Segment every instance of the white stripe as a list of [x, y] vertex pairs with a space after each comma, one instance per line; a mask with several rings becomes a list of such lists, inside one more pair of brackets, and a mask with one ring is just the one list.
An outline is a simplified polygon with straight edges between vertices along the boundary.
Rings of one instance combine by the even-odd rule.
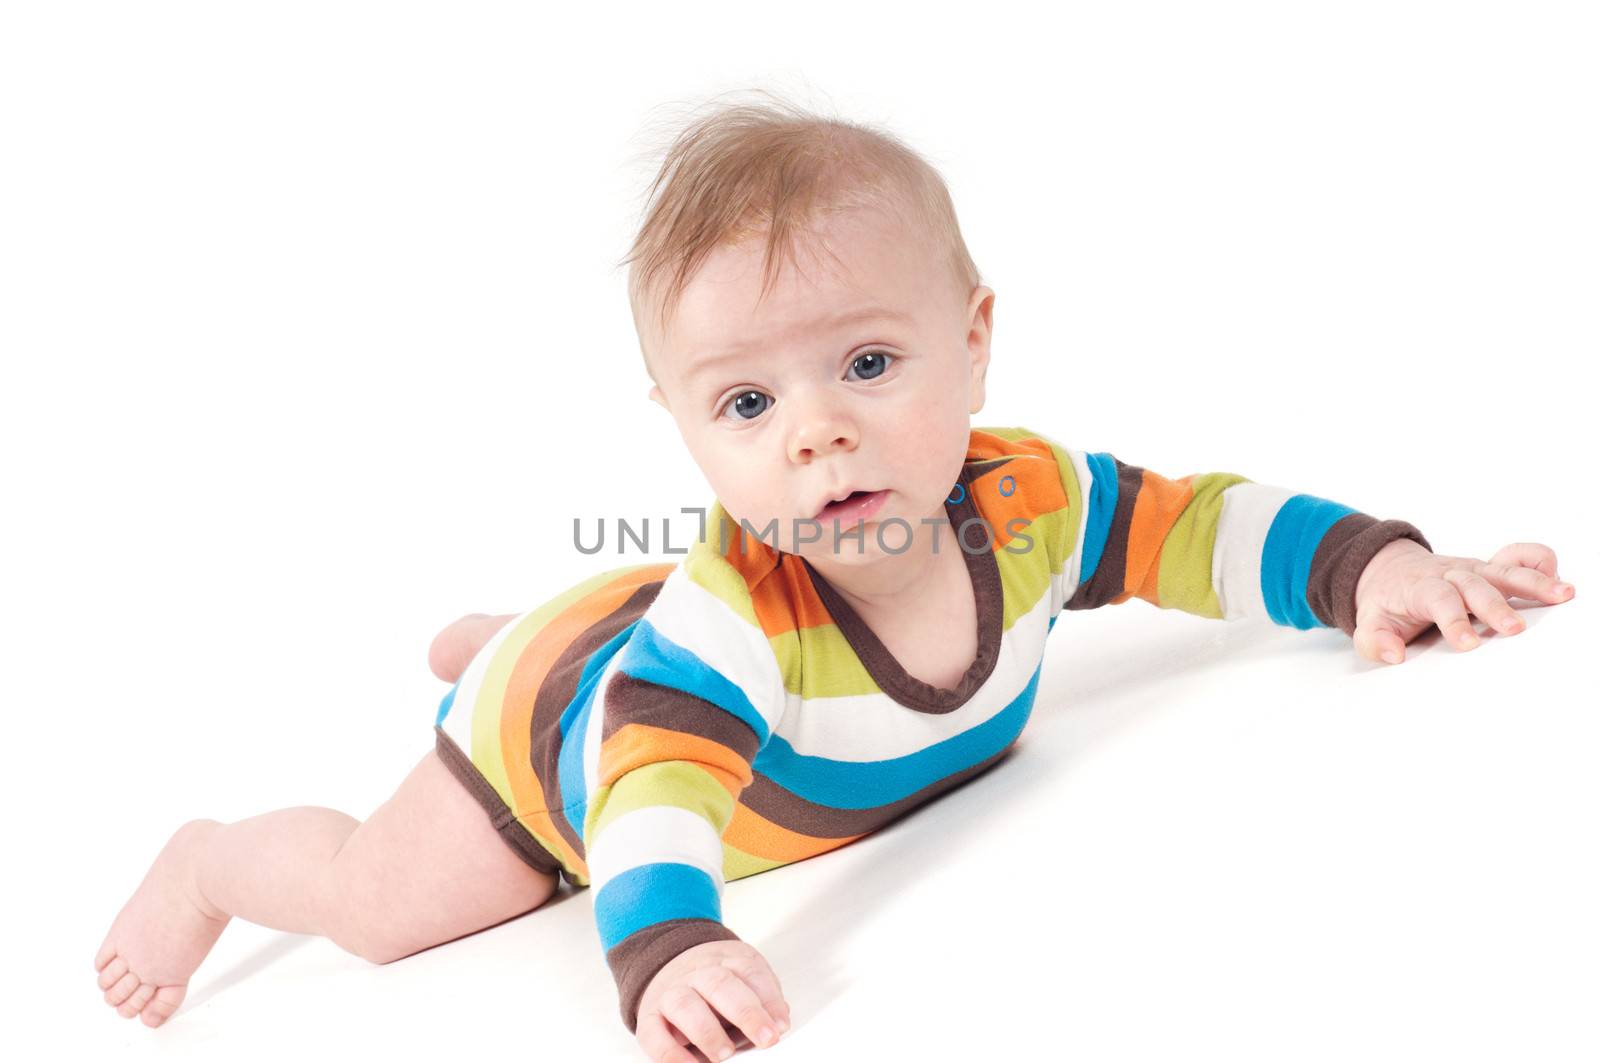
[[1222, 491], [1222, 506], [1218, 521], [1215, 545], [1212, 556], [1212, 582], [1225, 620], [1268, 617], [1261, 587], [1261, 568], [1264, 543], [1273, 520], [1285, 502], [1299, 492], [1275, 486], [1243, 481]]
[[883, 693], [799, 699], [797, 705], [785, 715], [776, 733], [803, 755], [860, 763], [906, 756], [979, 726], [1005, 709], [1025, 689], [1042, 658], [1051, 606], [1047, 596], [1041, 596], [1033, 608], [1016, 620], [1002, 638], [994, 671], [966, 703], [954, 711], [940, 714], [918, 712], [905, 707]]
[[[783, 678], [772, 646], [763, 630], [738, 615], [725, 601], [692, 579], [681, 563], [668, 577], [642, 618], [669, 640], [685, 648], [740, 689], [765, 721], [769, 732], [777, 726], [787, 702]], [[726, 564], [718, 558], [713, 564]]]
[[1093, 475], [1084, 452], [1061, 447], [1071, 461], [1079, 487], [1080, 503], [1077, 513], [1068, 515], [1077, 519], [1071, 553], [1059, 574], [1052, 575], [1050, 590], [1050, 617], [1057, 615], [1076, 591], [1080, 582], [1083, 551], [1088, 521], [1089, 501], [1093, 487]]
[[720, 898], [723, 890], [723, 847], [721, 839], [711, 824], [700, 816], [677, 806], [661, 805], [636, 809], [616, 818], [606, 825], [588, 848], [586, 861], [590, 872], [590, 883], [597, 895], [607, 882], [632, 868], [651, 863], [672, 862], [691, 865], [705, 872], [711, 879]]
[[493, 658], [513, 631], [530, 613], [524, 613], [504, 625], [481, 647], [463, 671], [456, 694], [442, 726], [444, 730], [469, 757], [472, 751], [472, 723], [474, 715], [479, 711], [491, 713], [498, 720], [502, 706], [498, 697], [479, 705], [481, 686]]
[[[592, 809], [588, 806], [599, 787], [599, 764], [605, 718], [605, 697], [612, 677], [619, 668], [623, 650], [619, 647], [604, 667], [596, 683], [595, 693], [590, 705], [586, 728], [581, 738], [583, 743], [582, 754], [585, 795], [586, 821]], [[586, 823], [574, 824], [581, 833], [586, 831]], [[573, 736], [569, 733], [567, 740], [572, 740]]]

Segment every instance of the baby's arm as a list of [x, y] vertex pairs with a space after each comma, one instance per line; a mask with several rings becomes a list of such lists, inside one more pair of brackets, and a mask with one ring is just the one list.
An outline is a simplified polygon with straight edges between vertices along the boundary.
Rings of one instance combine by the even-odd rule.
[[1078, 515], [1060, 529], [1075, 540], [1057, 545], [1064, 569], [1062, 609], [1091, 609], [1139, 598], [1157, 606], [1215, 619], [1266, 618], [1279, 625], [1299, 628], [1336, 627], [1353, 636], [1355, 628], [1355, 585], [1365, 566], [1388, 542], [1404, 537], [1431, 551], [1422, 531], [1402, 520], [1380, 520], [1341, 503], [1283, 487], [1256, 483], [1235, 473], [1213, 472], [1169, 478], [1106, 453], [1081, 452], [1051, 442], [1070, 510]]

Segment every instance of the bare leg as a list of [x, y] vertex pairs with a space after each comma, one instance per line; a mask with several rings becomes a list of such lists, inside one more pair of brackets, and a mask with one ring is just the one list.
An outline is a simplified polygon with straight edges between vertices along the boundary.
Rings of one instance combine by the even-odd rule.
[[557, 890], [557, 877], [528, 867], [501, 839], [478, 804], [431, 750], [365, 823], [334, 810], [307, 806], [280, 810], [230, 824], [196, 819], [176, 832], [114, 922], [94, 961], [106, 1000], [128, 1019], [137, 1014], [147, 1026], [158, 1026], [178, 1010], [190, 978], [233, 915], [275, 929], [326, 936], [345, 949], [376, 963], [385, 963], [500, 923], [542, 905]]
[[430, 646], [429, 655], [430, 668], [437, 677], [447, 682], [455, 683], [478, 652], [496, 632], [519, 614], [492, 615], [473, 613], [454, 621], [437, 635]]

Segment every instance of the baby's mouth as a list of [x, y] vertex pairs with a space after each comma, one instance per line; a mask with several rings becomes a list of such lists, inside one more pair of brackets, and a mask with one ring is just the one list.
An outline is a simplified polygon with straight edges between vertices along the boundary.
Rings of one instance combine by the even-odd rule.
[[874, 491], [857, 490], [840, 500], [831, 501], [822, 508], [813, 519], [825, 522], [835, 520], [843, 522], [852, 522], [858, 519], [864, 519], [879, 508], [888, 493], [886, 488]]

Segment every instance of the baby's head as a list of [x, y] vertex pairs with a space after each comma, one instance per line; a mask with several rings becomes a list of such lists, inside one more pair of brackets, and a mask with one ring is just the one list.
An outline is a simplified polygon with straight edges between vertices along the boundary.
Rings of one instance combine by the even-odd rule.
[[[937, 172], [893, 136], [779, 102], [725, 106], [687, 126], [668, 149], [650, 193], [643, 224], [628, 255], [630, 302], [655, 401], [671, 414], [686, 445], [728, 514], [762, 533], [776, 519], [777, 548], [835, 565], [869, 563], [882, 557], [874, 525], [893, 516], [904, 519], [922, 543], [931, 532], [921, 518], [941, 518], [965, 457], [972, 415], [982, 408], [995, 294], [983, 284], [963, 241], [947, 189]], [[814, 544], [799, 545], [793, 537], [828, 501], [853, 491], [888, 493], [866, 522], [861, 553], [852, 538], [836, 551], [831, 524]], [[895, 528], [883, 536], [897, 554], [906, 531]]]

